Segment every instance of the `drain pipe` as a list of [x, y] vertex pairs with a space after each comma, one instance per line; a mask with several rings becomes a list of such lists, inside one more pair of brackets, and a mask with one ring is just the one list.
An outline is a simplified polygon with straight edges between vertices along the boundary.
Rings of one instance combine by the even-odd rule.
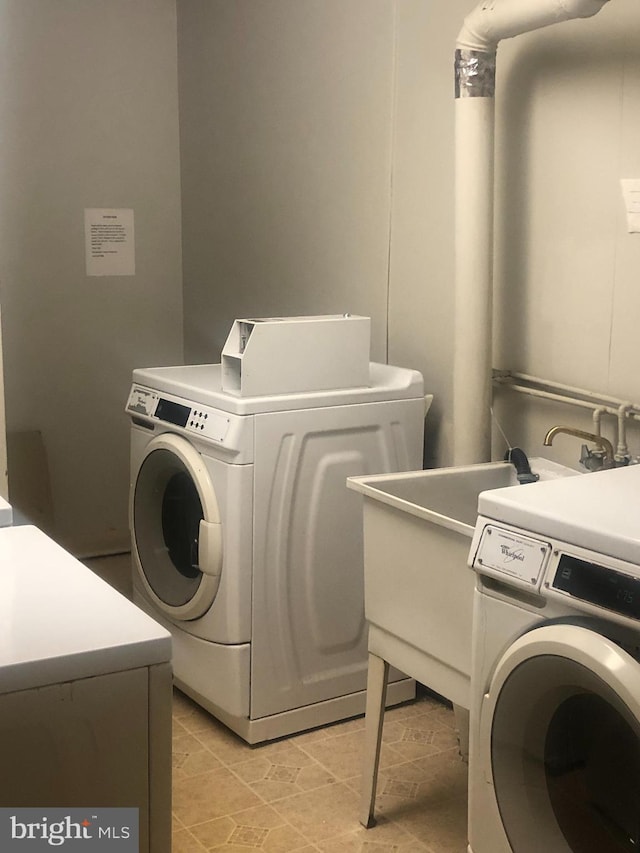
[[493, 285], [494, 123], [496, 53], [499, 41], [563, 21], [594, 16], [609, 0], [484, 0], [466, 17], [456, 43], [455, 246], [455, 332], [453, 410], [453, 454], [455, 466], [487, 461], [491, 458], [492, 338]]

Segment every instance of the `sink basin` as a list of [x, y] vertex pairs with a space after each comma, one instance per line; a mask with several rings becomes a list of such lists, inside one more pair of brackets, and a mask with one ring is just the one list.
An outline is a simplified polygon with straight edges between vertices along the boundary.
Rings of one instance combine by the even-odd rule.
[[[475, 573], [466, 565], [477, 514], [478, 495], [483, 491], [518, 485], [514, 466], [506, 461], [423, 471], [349, 478], [347, 486], [363, 494], [365, 597], [365, 616], [369, 624], [369, 650], [386, 660], [461, 707], [468, 708], [471, 665], [471, 632]], [[542, 481], [580, 474], [574, 470], [542, 458], [531, 458], [529, 464]], [[536, 489], [535, 482], [521, 488]]]
[[[477, 516], [478, 497], [480, 492], [505, 487], [518, 485], [515, 468], [511, 463], [496, 462], [396, 474], [349, 478], [348, 486], [369, 497], [441, 526], [457, 531], [471, 537]], [[541, 481], [576, 475], [580, 472], [542, 458], [531, 458], [530, 463], [533, 472], [539, 475]]]

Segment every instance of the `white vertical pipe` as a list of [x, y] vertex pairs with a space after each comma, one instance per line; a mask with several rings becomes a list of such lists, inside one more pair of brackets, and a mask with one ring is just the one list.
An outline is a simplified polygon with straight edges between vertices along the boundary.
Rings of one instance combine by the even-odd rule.
[[455, 301], [454, 387], [453, 402], [453, 455], [455, 466], [490, 460], [491, 452], [491, 425], [489, 416], [491, 403], [493, 260], [494, 97], [461, 97], [456, 100], [455, 195], [455, 276], [456, 280]]

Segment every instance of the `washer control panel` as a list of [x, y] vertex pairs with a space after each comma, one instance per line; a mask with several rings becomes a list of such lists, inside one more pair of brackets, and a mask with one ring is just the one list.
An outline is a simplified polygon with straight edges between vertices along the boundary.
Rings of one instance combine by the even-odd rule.
[[201, 405], [193, 405], [175, 396], [160, 394], [142, 386], [134, 385], [131, 390], [126, 408], [127, 413], [165, 422], [184, 429], [188, 432], [197, 434], [216, 442], [224, 443], [230, 424], [230, 418], [217, 410]]
[[640, 566], [569, 543], [550, 539], [535, 538], [535, 533], [504, 525], [496, 524], [494, 520], [478, 516], [468, 560], [469, 564], [478, 574], [500, 580], [505, 585], [534, 593], [576, 611], [628, 625], [637, 631], [640, 620]]
[[581, 559], [572, 554], [556, 552], [550, 586], [554, 590], [564, 593], [571, 597], [635, 620], [640, 619], [640, 578], [630, 573], [606, 566], [588, 559]]
[[151, 417], [155, 411], [158, 399], [158, 394], [144, 387], [134, 385], [131, 390], [126, 407], [126, 411], [133, 415], [139, 415]]

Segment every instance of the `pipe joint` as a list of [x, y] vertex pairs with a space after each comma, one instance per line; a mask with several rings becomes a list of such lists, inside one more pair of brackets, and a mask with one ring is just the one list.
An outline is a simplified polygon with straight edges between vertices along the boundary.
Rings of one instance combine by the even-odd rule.
[[473, 50], [457, 49], [455, 55], [455, 99], [466, 97], [478, 97], [493, 98], [495, 94], [496, 66], [496, 54]]
[[538, 29], [568, 20], [591, 17], [599, 12], [608, 0], [483, 0], [465, 19], [457, 40], [457, 48], [489, 52], [495, 51], [501, 40], [514, 37]]

